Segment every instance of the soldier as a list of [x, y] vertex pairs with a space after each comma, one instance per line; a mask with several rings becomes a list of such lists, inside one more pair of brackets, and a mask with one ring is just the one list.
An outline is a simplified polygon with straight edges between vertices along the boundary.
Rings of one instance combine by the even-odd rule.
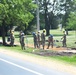
[[40, 32], [39, 30], [37, 36], [38, 48], [40, 48]]
[[49, 49], [50, 43], [52, 48], [53, 48], [53, 35], [51, 33], [50, 36], [48, 38], [48, 45], [47, 49]]
[[8, 38], [7, 36], [7, 42], [10, 42], [10, 29], [7, 33]]
[[19, 41], [21, 45], [21, 34], [24, 32], [20, 31], [19, 36]]
[[63, 32], [63, 37], [61, 38], [63, 46], [64, 47], [68, 46], [66, 44], [66, 35], [64, 30]]
[[36, 33], [34, 32], [33, 31], [33, 35], [34, 47], [35, 49], [37, 47], [38, 49], [37, 37]]
[[45, 29], [43, 29], [43, 33], [41, 35], [41, 41], [43, 49], [44, 49], [45, 45]]
[[10, 36], [10, 45], [13, 46], [14, 46], [14, 42], [15, 38], [14, 35], [14, 31], [11, 31]]
[[25, 44], [24, 39], [25, 37], [23, 32], [21, 32], [20, 35], [20, 42], [22, 50], [25, 50]]

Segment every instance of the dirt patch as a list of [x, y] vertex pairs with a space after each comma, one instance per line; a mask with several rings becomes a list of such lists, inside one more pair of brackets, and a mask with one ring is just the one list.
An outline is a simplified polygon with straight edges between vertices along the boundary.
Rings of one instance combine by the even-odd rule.
[[[76, 55], [76, 49], [75, 51], [76, 48], [69, 48], [65, 47], [55, 46], [52, 48], [50, 46], [48, 50], [46, 45], [44, 50], [42, 49], [42, 45], [38, 51], [37, 51], [34, 49], [32, 53], [42, 56], [69, 56]], [[28, 47], [30, 47], [34, 48], [35, 47], [31, 44], [29, 44]], [[73, 51], [74, 49], [74, 53]]]
[[70, 52], [64, 52], [52, 51], [46, 51], [48, 50], [45, 51], [41, 50], [43, 51], [32, 52], [35, 54], [43, 56], [71, 56], [76, 55], [76, 53]]
[[[54, 46], [53, 48], [49, 47], [49, 49], [47, 49], [47, 45], [46, 45], [44, 50], [52, 50], [56, 51], [59, 50], [57, 51], [62, 50], [66, 50], [69, 49], [67, 50], [71, 49], [66, 47]], [[30, 47], [34, 48], [34, 45], [32, 44], [28, 44], [28, 47]], [[42, 49], [42, 45], [41, 44], [40, 49]]]
[[76, 48], [71, 48], [71, 50], [76, 50]]

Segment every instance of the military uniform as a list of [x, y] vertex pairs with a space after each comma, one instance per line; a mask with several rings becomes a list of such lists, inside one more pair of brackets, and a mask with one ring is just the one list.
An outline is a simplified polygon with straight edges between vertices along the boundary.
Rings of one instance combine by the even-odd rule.
[[38, 30], [37, 39], [38, 46], [40, 49], [40, 32]]
[[19, 37], [19, 41], [21, 45], [21, 36], [23, 32], [21, 31], [20, 30]]
[[23, 32], [21, 32], [20, 35], [20, 42], [22, 50], [24, 49], [25, 51], [25, 44], [24, 39], [25, 37]]
[[44, 29], [43, 32], [41, 35], [41, 42], [44, 50], [45, 44], [45, 33], [44, 35], [45, 31]]
[[47, 49], [49, 49], [50, 44], [53, 49], [53, 35], [50, 35], [48, 38], [48, 45]]
[[34, 48], [38, 48], [37, 37], [36, 33], [34, 31], [33, 33], [33, 38], [34, 44]]
[[11, 31], [10, 36], [10, 45], [13, 46], [14, 46], [14, 40], [15, 40], [14, 36], [13, 31]]
[[64, 34], [63, 37], [63, 42], [62, 40], [63, 47], [66, 47], [66, 34]]

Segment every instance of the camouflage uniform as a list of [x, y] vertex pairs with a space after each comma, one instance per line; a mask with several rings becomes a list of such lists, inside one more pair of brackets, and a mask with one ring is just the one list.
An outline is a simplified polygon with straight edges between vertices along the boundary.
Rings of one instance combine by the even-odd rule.
[[38, 32], [37, 36], [38, 48], [40, 48], [40, 32]]
[[36, 33], [34, 32], [33, 31], [33, 35], [34, 47], [35, 49], [37, 47], [38, 49], [37, 37]]
[[19, 34], [19, 39], [21, 45], [21, 36], [23, 32], [21, 30]]
[[13, 31], [11, 31], [10, 36], [10, 45], [13, 46], [14, 46], [14, 36]]
[[45, 44], [45, 33], [44, 35], [45, 31], [43, 31], [43, 33], [41, 35], [41, 42], [44, 50]]
[[53, 35], [50, 35], [48, 38], [48, 45], [47, 49], [49, 49], [50, 43], [52, 48], [53, 48]]
[[66, 47], [66, 35], [65, 32], [62, 38], [64, 40], [62, 41], [63, 47]]
[[7, 42], [10, 42], [11, 38], [10, 40], [10, 29], [7, 33], [8, 38], [7, 36]]
[[25, 37], [23, 32], [21, 32], [20, 35], [20, 42], [22, 50], [24, 49], [25, 51], [25, 44], [24, 39]]

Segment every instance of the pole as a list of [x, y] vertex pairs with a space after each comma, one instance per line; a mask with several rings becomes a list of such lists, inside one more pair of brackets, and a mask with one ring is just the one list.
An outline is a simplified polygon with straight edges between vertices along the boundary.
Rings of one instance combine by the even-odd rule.
[[40, 29], [39, 17], [39, 4], [38, 0], [36, 0], [36, 3], [38, 7], [37, 8], [36, 14], [37, 18], [37, 31], [41, 30]]

